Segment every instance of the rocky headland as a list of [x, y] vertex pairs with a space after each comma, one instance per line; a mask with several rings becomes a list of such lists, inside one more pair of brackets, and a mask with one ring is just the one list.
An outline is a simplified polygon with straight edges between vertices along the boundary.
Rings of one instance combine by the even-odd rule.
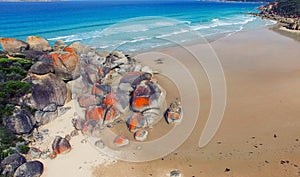
[[[166, 124], [180, 123], [182, 116], [182, 108], [179, 100], [174, 100], [168, 109], [165, 105], [166, 91], [161, 87], [155, 77], [156, 73], [149, 67], [138, 63], [134, 57], [117, 51], [110, 52], [104, 51], [98, 51], [81, 43], [77, 42], [68, 45], [59, 39], [52, 47], [44, 38], [37, 36], [28, 36], [26, 42], [12, 38], [0, 38], [3, 50], [0, 54], [0, 61], [1, 67], [0, 71], [1, 97], [1, 130], [0, 134], [1, 146], [1, 174], [5, 176], [19, 176], [25, 174], [29, 176], [39, 176], [43, 173], [44, 165], [39, 159], [54, 159], [60, 154], [65, 154], [72, 150], [71, 138], [81, 134], [86, 138], [90, 137], [99, 138], [94, 145], [98, 148], [104, 148], [108, 143], [103, 141], [100, 137], [102, 129], [112, 128], [116, 125], [123, 125], [131, 134], [133, 138], [128, 137], [120, 132], [111, 142], [117, 149], [129, 144], [131, 139], [138, 141], [146, 141], [150, 129], [164, 117]], [[59, 117], [63, 117], [70, 110], [74, 111], [72, 118], [69, 122], [73, 129], [61, 135], [50, 135], [50, 130], [43, 127]], [[72, 100], [72, 105], [66, 106]]]
[[250, 14], [261, 17], [263, 19], [273, 20], [276, 21], [282, 26], [288, 29], [300, 31], [300, 1], [298, 0], [288, 0], [290, 1], [284, 0], [279, 0], [260, 7], [257, 9], [261, 11], [258, 13], [250, 13]]

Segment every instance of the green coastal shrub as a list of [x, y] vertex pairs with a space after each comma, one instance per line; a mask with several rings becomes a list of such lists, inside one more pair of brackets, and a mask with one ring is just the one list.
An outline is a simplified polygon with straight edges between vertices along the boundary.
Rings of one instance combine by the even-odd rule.
[[[2, 124], [4, 116], [9, 116], [13, 114], [14, 107], [15, 107], [19, 98], [24, 95], [31, 92], [31, 85], [25, 82], [21, 81], [23, 79], [27, 76], [27, 72], [30, 68], [34, 61], [22, 59], [10, 59], [1, 57], [0, 60], [0, 120], [0, 161], [7, 156], [15, 152], [16, 143], [26, 141], [22, 137], [18, 137], [12, 132], [4, 127], [4, 125]], [[18, 147], [20, 152], [26, 154], [29, 149], [27, 145], [22, 145]], [[27, 110], [33, 114], [36, 110], [32, 109], [28, 106], [24, 106], [21, 108]]]

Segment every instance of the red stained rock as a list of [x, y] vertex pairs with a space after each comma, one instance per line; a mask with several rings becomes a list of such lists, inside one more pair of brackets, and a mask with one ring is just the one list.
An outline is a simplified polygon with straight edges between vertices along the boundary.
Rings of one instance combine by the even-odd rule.
[[66, 139], [59, 136], [56, 136], [56, 137], [53, 142], [52, 145], [52, 149], [55, 154], [67, 153], [68, 152], [71, 150], [71, 146], [68, 140], [66, 140]]
[[167, 111], [166, 112], [165, 117], [168, 123], [172, 123], [173, 122], [177, 123], [181, 121], [182, 119], [182, 108], [180, 102], [176, 101], [172, 103], [171, 104]]
[[120, 114], [118, 110], [114, 107], [112, 107], [108, 109], [106, 113], [104, 124], [114, 123], [113, 122], [114, 120], [120, 116]]
[[53, 67], [55, 71], [56, 75], [58, 75], [64, 80], [69, 80], [73, 79], [74, 75], [74, 72], [79, 61], [79, 60], [78, 56], [74, 53], [66, 52], [53, 52], [49, 55], [51, 55], [51, 59], [50, 63]]
[[140, 113], [133, 113], [131, 117], [130, 116], [126, 122], [128, 128], [130, 132], [136, 132], [138, 129], [143, 128], [146, 126], [146, 122], [142, 114]]
[[103, 107], [99, 106], [92, 106], [94, 107], [90, 107], [86, 109], [86, 120], [92, 120], [99, 121], [103, 121], [105, 113], [105, 109]]
[[83, 94], [85, 95], [79, 96], [78, 101], [78, 102], [81, 107], [85, 107], [86, 108], [90, 106], [94, 106], [100, 103], [101, 101], [102, 100], [98, 97], [94, 95], [87, 94]]
[[137, 130], [134, 135], [134, 138], [138, 141], [145, 141], [146, 140], [148, 135], [148, 131], [143, 129], [139, 129], [141, 130]]
[[129, 144], [129, 139], [126, 137], [122, 135], [118, 135], [114, 140], [113, 142], [116, 146], [120, 147], [125, 146]]
[[3, 50], [9, 53], [18, 53], [29, 49], [29, 44], [23, 41], [12, 38], [0, 38], [0, 42], [2, 46]]
[[112, 92], [111, 92], [107, 94], [103, 101], [103, 104], [107, 106], [105, 107], [108, 107], [115, 106], [117, 103], [116, 95]]
[[133, 110], [140, 111], [142, 111], [147, 108], [150, 104], [150, 98], [148, 97], [134, 97], [132, 100], [132, 101], [131, 105]]

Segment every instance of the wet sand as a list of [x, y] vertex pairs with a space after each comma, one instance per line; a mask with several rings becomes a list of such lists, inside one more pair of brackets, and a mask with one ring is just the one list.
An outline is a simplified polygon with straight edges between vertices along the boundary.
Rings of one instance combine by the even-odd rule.
[[[181, 171], [185, 177], [200, 176], [209, 177], [234, 176], [253, 177], [251, 176], [271, 177], [278, 176], [283, 177], [300, 176], [300, 112], [299, 108], [300, 102], [300, 43], [289, 38], [280, 35], [267, 29], [260, 29], [251, 31], [241, 32], [210, 43], [221, 63], [225, 74], [227, 87], [227, 105], [222, 123], [217, 133], [207, 146], [203, 148], [198, 147], [199, 138], [203, 129], [208, 116], [211, 104], [211, 97], [210, 86], [203, 68], [193, 61], [186, 59], [193, 57], [180, 47], [162, 49], [155, 52], [172, 55], [188, 68], [198, 87], [201, 103], [198, 121], [190, 136], [182, 145], [169, 155], [153, 161], [141, 163], [118, 162], [107, 167], [100, 165], [94, 169], [93, 176], [100, 177], [144, 177], [148, 176], [161, 177], [166, 176], [172, 170], [176, 169]], [[199, 54], [204, 57], [210, 57], [213, 53], [204, 53], [208, 50], [200, 43], [189, 47], [198, 49]], [[173, 87], [165, 88], [171, 94]], [[177, 78], [178, 82], [188, 78]], [[195, 103], [185, 103], [193, 107]], [[172, 64], [168, 63], [167, 67], [172, 68]], [[174, 93], [173, 97], [178, 96]]]

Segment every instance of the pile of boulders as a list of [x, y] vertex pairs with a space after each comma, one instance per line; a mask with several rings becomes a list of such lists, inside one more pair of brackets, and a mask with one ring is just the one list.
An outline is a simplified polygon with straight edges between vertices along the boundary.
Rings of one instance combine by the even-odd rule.
[[[149, 133], [147, 129], [155, 125], [165, 115], [167, 123], [180, 122], [182, 118], [182, 109], [179, 101], [172, 103], [166, 113], [164, 107], [166, 92], [158, 83], [151, 69], [138, 63], [132, 56], [116, 51], [111, 52], [99, 51], [78, 42], [68, 45], [59, 39], [52, 48], [46, 40], [37, 36], [29, 36], [26, 42], [11, 38], [0, 38], [0, 41], [5, 55], [34, 59], [35, 63], [31, 67], [26, 78], [23, 80], [32, 86], [32, 92], [21, 97], [19, 101], [21, 105], [25, 105], [37, 110], [34, 115], [28, 111], [16, 106], [12, 115], [5, 119], [4, 125], [17, 134], [22, 135], [27, 135], [33, 132], [34, 128], [44, 125], [52, 121], [70, 109], [69, 107], [64, 107], [65, 103], [75, 98], [79, 112], [74, 113], [72, 122], [75, 129], [64, 137], [57, 136], [52, 143], [52, 150], [42, 151], [35, 147], [31, 147], [28, 153], [31, 159], [46, 158], [54, 158], [59, 154], [68, 153], [71, 149], [70, 139], [80, 131], [87, 136], [100, 137], [102, 128], [111, 128], [118, 124], [124, 124], [131, 133], [136, 141], [145, 141]], [[43, 164], [37, 161], [27, 162], [23, 155], [15, 154], [2, 161], [1, 166], [3, 174], [13, 174], [18, 177], [20, 173], [36, 176], [42, 174], [43, 168]], [[115, 137], [112, 141], [118, 148], [129, 144], [129, 138], [121, 134]], [[47, 131], [36, 130], [33, 134], [34, 141], [42, 143], [44, 136], [49, 136]], [[104, 148], [105, 144], [100, 138], [95, 144], [99, 148]], [[14, 161], [19, 158], [18, 162]]]
[[30, 177], [38, 177], [42, 175], [44, 170], [44, 166], [41, 162], [37, 161], [27, 161], [25, 157], [21, 155], [16, 153], [8, 156], [1, 161], [0, 168], [1, 175], [10, 177], [14, 176], [15, 177], [25, 177], [23, 176]]
[[[83, 87], [74, 86], [72, 90], [72, 97], [77, 99], [79, 107], [83, 109], [82, 117], [77, 115], [73, 120], [74, 128], [89, 136], [100, 137], [100, 132], [103, 127], [113, 127], [119, 120], [123, 121], [133, 135], [137, 137], [136, 140], [145, 141], [148, 133], [148, 132], [142, 129], [152, 126], [159, 121], [163, 114], [162, 106], [165, 100], [166, 92], [157, 82], [153, 77], [152, 71], [149, 67], [140, 65], [130, 56], [117, 51], [111, 52], [100, 52], [90, 49], [88, 53], [81, 52], [80, 62], [81, 66], [81, 76], [73, 82], [78, 83]], [[117, 146], [122, 146], [130, 141], [122, 135], [118, 135], [114, 141]], [[141, 132], [134, 133], [139, 130]]]

